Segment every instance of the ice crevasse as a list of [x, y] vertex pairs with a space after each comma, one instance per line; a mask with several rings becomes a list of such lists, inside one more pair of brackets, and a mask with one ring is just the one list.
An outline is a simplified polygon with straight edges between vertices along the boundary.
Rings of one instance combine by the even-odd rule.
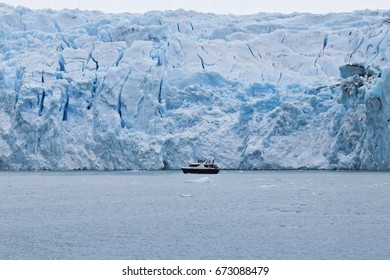
[[212, 156], [221, 168], [232, 169], [345, 169], [390, 170], [390, 11], [362, 11], [321, 15], [307, 14], [272, 14], [262, 13], [246, 16], [205, 14], [182, 10], [136, 14], [106, 14], [99, 12], [72, 10], [32, 10], [0, 4], [0, 170], [70, 170], [175, 169], [191, 161]]

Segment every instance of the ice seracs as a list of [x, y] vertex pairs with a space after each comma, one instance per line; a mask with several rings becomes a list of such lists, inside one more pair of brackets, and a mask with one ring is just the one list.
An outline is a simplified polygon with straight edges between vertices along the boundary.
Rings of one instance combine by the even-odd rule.
[[212, 153], [221, 168], [236, 169], [311, 168], [388, 170], [390, 166], [389, 149], [389, 60], [390, 54], [389, 11], [364, 11], [323, 15], [301, 14], [258, 14], [246, 16], [203, 14], [184, 10], [138, 14], [108, 14], [76, 10], [32, 10], [0, 4], [0, 170], [62, 170], [85, 169], [111, 170], [120, 169], [179, 169], [184, 162]]

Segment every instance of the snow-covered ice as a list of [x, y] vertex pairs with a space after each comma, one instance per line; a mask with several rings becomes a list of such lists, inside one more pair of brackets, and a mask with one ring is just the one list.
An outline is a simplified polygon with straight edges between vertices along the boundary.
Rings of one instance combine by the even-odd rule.
[[62, 170], [85, 169], [107, 170], [122, 169], [174, 169], [205, 156], [214, 157], [220, 168], [260, 169], [307, 168], [388, 170], [390, 166], [390, 72], [389, 67], [390, 11], [358, 11], [351, 13], [319, 15], [294, 13], [288, 15], [263, 13], [247, 16], [205, 14], [182, 10], [139, 14], [108, 14], [75, 10], [32, 10], [0, 4], [0, 170]]
[[[177, 171], [113, 172], [0, 172], [0, 259], [367, 259], [389, 259], [390, 255], [389, 190], [390, 174], [386, 172], [312, 171], [250, 171], [242, 173], [230, 170], [212, 177], [213, 184], [186, 184], [189, 176]], [[194, 179], [203, 177], [194, 174]]]

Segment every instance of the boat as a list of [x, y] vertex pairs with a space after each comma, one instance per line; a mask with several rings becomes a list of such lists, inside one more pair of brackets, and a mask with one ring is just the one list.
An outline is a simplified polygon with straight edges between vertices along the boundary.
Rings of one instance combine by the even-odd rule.
[[197, 162], [189, 164], [190, 165], [181, 168], [184, 174], [190, 173], [195, 174], [218, 174], [219, 172], [219, 167], [215, 164], [214, 163], [214, 159], [213, 161], [209, 160], [198, 160]]

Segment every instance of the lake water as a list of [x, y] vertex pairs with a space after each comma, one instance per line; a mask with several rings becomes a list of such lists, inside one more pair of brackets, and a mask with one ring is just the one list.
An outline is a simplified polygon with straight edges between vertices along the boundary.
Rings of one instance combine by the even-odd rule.
[[216, 175], [185, 175], [178, 171], [139, 172], [0, 172], [0, 259], [390, 259], [390, 173], [364, 172], [297, 171], [223, 171]]

